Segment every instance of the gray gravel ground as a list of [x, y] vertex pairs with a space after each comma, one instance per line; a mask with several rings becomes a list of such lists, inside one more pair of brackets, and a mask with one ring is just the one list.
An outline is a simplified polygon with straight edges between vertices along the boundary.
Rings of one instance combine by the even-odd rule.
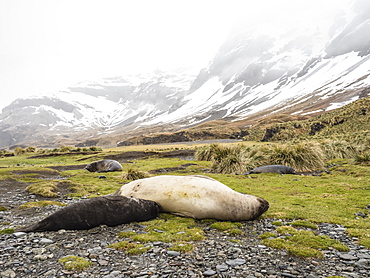
[[[242, 236], [229, 236], [222, 232], [209, 228], [209, 224], [200, 224], [206, 232], [206, 240], [194, 242], [195, 248], [192, 253], [180, 253], [168, 250], [171, 244], [160, 242], [149, 243], [154, 248], [141, 255], [128, 256], [125, 252], [115, 250], [107, 247], [108, 245], [122, 240], [116, 236], [121, 231], [131, 229], [137, 232], [142, 232], [144, 227], [139, 224], [130, 224], [113, 227], [100, 226], [89, 230], [79, 231], [68, 231], [4, 234], [0, 235], [0, 277], [136, 277], [145, 278], [168, 277], [246, 277], [250, 278], [259, 277], [275, 278], [280, 277], [302, 277], [313, 278], [334, 276], [353, 277], [370, 277], [370, 250], [358, 245], [355, 238], [348, 238], [342, 226], [323, 223], [316, 232], [339, 240], [350, 248], [350, 252], [340, 252], [333, 250], [324, 251], [324, 259], [302, 259], [288, 255], [285, 251], [273, 249], [262, 245], [258, 239], [258, 235], [268, 231], [272, 232], [277, 228], [270, 224], [278, 219], [264, 219], [250, 222], [244, 222], [242, 229], [244, 233]], [[0, 213], [0, 229], [11, 228], [23, 225], [34, 223], [58, 209], [54, 206], [30, 209], [23, 211], [15, 209], [22, 203], [36, 199], [36, 196], [28, 195], [23, 189], [19, 189], [14, 193], [6, 192], [0, 195], [0, 204], [11, 204], [11, 209]], [[81, 272], [64, 270], [58, 259], [70, 255], [82, 256], [93, 263], [89, 268]], [[77, 201], [63, 197], [57, 200], [67, 203], [71, 203]]]

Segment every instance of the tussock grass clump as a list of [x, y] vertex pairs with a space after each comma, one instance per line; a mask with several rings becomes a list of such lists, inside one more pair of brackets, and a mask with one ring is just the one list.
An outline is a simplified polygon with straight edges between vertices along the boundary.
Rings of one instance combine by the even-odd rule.
[[297, 171], [310, 171], [320, 169], [322, 169], [324, 166], [325, 157], [318, 143], [310, 142], [300, 142], [302, 143], [292, 144], [287, 143], [285, 144], [275, 144], [271, 145], [268, 151], [269, 155], [268, 158], [269, 164], [278, 164], [293, 167]]
[[59, 152], [69, 152], [73, 150], [74, 148], [71, 146], [61, 146], [59, 150]]
[[10, 152], [6, 150], [0, 150], [0, 157], [7, 157], [14, 156], [14, 153]]
[[6, 207], [0, 206], [0, 211], [6, 211], [8, 209], [4, 208]]
[[253, 148], [247, 147], [241, 144], [235, 145], [230, 145], [211, 144], [211, 145], [202, 147], [197, 150], [194, 157], [198, 160], [212, 161], [212, 165], [211, 167], [214, 172], [225, 174], [238, 174], [245, 173], [248, 168], [253, 168], [259, 165], [264, 158], [263, 153], [257, 148]]
[[59, 195], [55, 192], [57, 191], [57, 186], [55, 181], [42, 181], [44, 182], [40, 182], [29, 185], [26, 189], [29, 193], [43, 196], [44, 197], [56, 197]]
[[218, 157], [213, 162], [212, 166], [212, 170], [218, 173], [226, 174], [245, 173], [247, 169], [243, 154], [244, 153], [231, 153], [229, 154], [228, 154], [224, 157]]
[[92, 263], [81, 257], [75, 256], [68, 256], [61, 258], [58, 262], [63, 264], [64, 268], [70, 270], [74, 270], [81, 271], [89, 267]]
[[353, 158], [358, 152], [357, 148], [353, 145], [346, 141], [342, 140], [333, 140], [325, 139], [320, 142], [322, 148], [324, 152], [326, 159], [336, 159]]
[[369, 164], [370, 162], [370, 151], [366, 151], [364, 152], [360, 152], [355, 154], [354, 156], [354, 160], [356, 164]]
[[212, 161], [212, 170], [218, 173], [227, 174], [232, 174], [243, 173], [256, 167], [266, 165], [278, 164], [292, 167], [298, 171], [311, 171], [324, 168], [325, 156], [320, 146], [317, 142], [302, 142], [300, 143], [296, 143], [274, 144], [250, 147], [247, 147], [241, 144], [228, 146], [224, 145], [213, 144], [207, 147], [203, 147], [197, 150], [195, 159]]
[[97, 191], [97, 187], [93, 185], [86, 186], [85, 184], [77, 182], [74, 182], [69, 184], [69, 190], [73, 193], [69, 193], [68, 196], [74, 197], [78, 197], [87, 196], [91, 193], [95, 193]]
[[291, 254], [300, 257], [312, 257], [323, 258], [323, 253], [319, 250], [328, 250], [330, 246], [330, 248], [334, 248], [342, 252], [347, 251], [350, 249], [340, 242], [329, 237], [320, 235], [316, 236], [313, 232], [309, 231], [301, 230], [296, 230], [295, 228], [288, 226], [282, 226], [276, 229], [276, 233], [280, 236], [276, 238], [271, 238], [270, 232], [268, 235], [262, 234], [259, 238], [263, 238], [262, 243], [270, 247], [279, 249], [283, 249], [287, 250]]
[[363, 145], [355, 145], [343, 140], [332, 140], [326, 139], [324, 140], [301, 141], [295, 142], [270, 144], [268, 145], [260, 145], [251, 147], [240, 144], [236, 145], [226, 145], [214, 144], [202, 147], [197, 150], [195, 156], [197, 160], [204, 160], [212, 162], [212, 170], [217, 173], [226, 174], [240, 174], [259, 166], [279, 164], [292, 167], [299, 172], [306, 172], [320, 170], [324, 169], [326, 160], [339, 159], [354, 159], [357, 164], [367, 164], [370, 160], [370, 153], [367, 146]]
[[219, 147], [219, 144], [210, 144], [212, 145], [208, 145], [197, 148], [195, 155], [195, 159], [197, 160], [204, 161], [212, 161], [212, 157], [213, 159], [215, 149]]
[[127, 170], [127, 173], [124, 173], [122, 177], [122, 179], [131, 180], [136, 180], [140, 179], [147, 178], [150, 176], [147, 172], [140, 171], [136, 169], [131, 168]]
[[36, 148], [32, 146], [28, 146], [30, 147], [26, 147], [25, 152], [29, 153], [33, 153], [36, 152]]
[[14, 154], [15, 156], [19, 156], [24, 154], [27, 152], [25, 150], [19, 147], [16, 147], [14, 150]]
[[96, 147], [97, 146], [92, 146], [87, 148], [83, 148], [77, 147], [77, 148], [70, 146], [61, 146], [60, 148], [48, 149], [39, 149], [38, 148], [37, 153], [41, 154], [56, 153], [70, 153], [75, 152], [73, 153], [86, 152], [101, 152], [103, 151], [102, 148]]

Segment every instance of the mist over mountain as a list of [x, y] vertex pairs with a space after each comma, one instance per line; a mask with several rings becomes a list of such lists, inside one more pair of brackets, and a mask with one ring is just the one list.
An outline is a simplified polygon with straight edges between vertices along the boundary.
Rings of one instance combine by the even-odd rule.
[[18, 144], [35, 145], [44, 147], [65, 144], [76, 144], [91, 140], [98, 144], [113, 142], [102, 138], [131, 136], [148, 132], [175, 130], [193, 126], [210, 120], [221, 119], [233, 121], [282, 113], [292, 115], [313, 115], [334, 109], [361, 98], [369, 96], [370, 78], [370, 2], [363, 0], [357, 0], [352, 3], [349, 9], [332, 8], [332, 14], [326, 14], [317, 10], [317, 16], [312, 17], [312, 13], [294, 13], [288, 9], [277, 12], [271, 9], [259, 17], [253, 16], [236, 24], [231, 33], [207, 67], [198, 72], [183, 69], [171, 72], [156, 71], [151, 74], [112, 77], [94, 81], [82, 82], [50, 96], [19, 99], [3, 109], [0, 115], [0, 148]]

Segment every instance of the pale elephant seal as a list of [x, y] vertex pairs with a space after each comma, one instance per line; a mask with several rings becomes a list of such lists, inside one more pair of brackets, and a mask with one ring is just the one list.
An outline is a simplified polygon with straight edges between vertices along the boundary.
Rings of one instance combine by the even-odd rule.
[[22, 228], [16, 229], [15, 232], [29, 232], [56, 231], [61, 229], [72, 230], [80, 230], [89, 229], [100, 225], [115, 226], [131, 222], [147, 221], [156, 217], [159, 213], [160, 207], [157, 203], [149, 200], [136, 199], [123, 196], [117, 196], [107, 195], [86, 200], [63, 207], [54, 213], [35, 224]]
[[105, 172], [122, 171], [122, 165], [117, 161], [115, 160], [105, 159], [99, 161], [93, 162], [89, 164], [85, 167], [85, 169], [91, 172]]
[[261, 173], [269, 173], [288, 174], [296, 174], [296, 172], [292, 167], [281, 165], [265, 165], [267, 166], [263, 166], [255, 168], [252, 170], [242, 175], [248, 175], [254, 173], [256, 174]]
[[203, 219], [210, 218], [220, 220], [237, 221], [252, 220], [257, 218], [269, 208], [269, 204], [266, 200], [250, 195], [240, 193], [233, 190], [224, 184], [213, 179], [203, 176], [178, 176], [165, 175], [136, 180], [124, 185], [112, 195], [125, 196], [151, 200], [157, 202], [161, 207], [163, 212], [167, 212], [182, 216], [198, 219]]

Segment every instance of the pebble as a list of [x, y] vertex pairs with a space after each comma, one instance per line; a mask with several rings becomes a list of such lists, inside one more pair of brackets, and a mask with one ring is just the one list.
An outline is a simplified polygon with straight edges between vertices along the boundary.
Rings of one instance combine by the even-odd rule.
[[216, 269], [221, 272], [228, 270], [229, 267], [225, 264], [220, 264], [222, 265], [218, 265], [217, 264]]
[[340, 254], [339, 257], [344, 260], [357, 260], [358, 258], [352, 255], [348, 254]]
[[230, 260], [226, 261], [226, 265], [227, 264], [231, 266], [234, 266], [241, 265], [246, 263], [246, 260], [242, 259], [236, 259], [234, 260]]
[[213, 270], [207, 270], [203, 272], [203, 275], [207, 277], [210, 276], [215, 275], [217, 272]]
[[168, 252], [167, 250], [167, 254], [173, 256], [180, 256], [180, 252], [174, 251], [169, 250]]
[[53, 241], [51, 240], [46, 238], [42, 238], [41, 240], [40, 238], [40, 243], [43, 244], [48, 245], [53, 243]]
[[22, 237], [27, 235], [27, 233], [23, 232], [16, 232], [12, 234], [16, 237]]

